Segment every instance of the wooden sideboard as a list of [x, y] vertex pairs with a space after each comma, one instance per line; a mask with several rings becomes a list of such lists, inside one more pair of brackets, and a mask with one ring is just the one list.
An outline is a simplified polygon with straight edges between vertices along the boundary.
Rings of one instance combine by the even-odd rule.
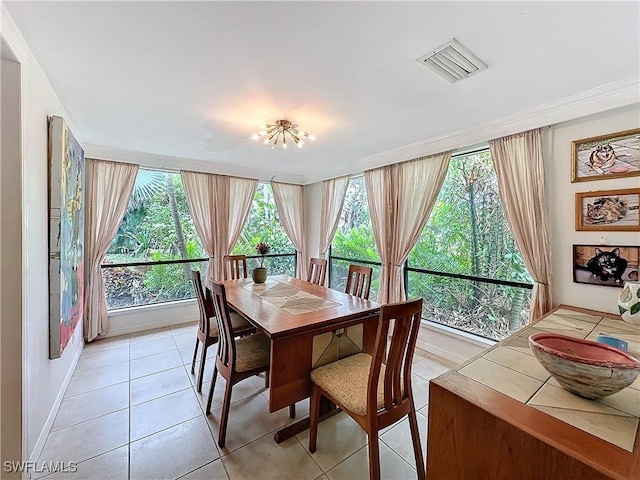
[[578, 397], [565, 391], [538, 363], [528, 347], [527, 336], [540, 331], [551, 331], [591, 339], [601, 333], [609, 333], [629, 340], [629, 352], [637, 355], [640, 351], [640, 333], [614, 315], [562, 305], [549, 314], [456, 368], [431, 381], [428, 419], [427, 479], [431, 480], [480, 479], [554, 480], [583, 479], [640, 479], [640, 430], [637, 425], [640, 414], [640, 377], [631, 386], [616, 394], [596, 402]]

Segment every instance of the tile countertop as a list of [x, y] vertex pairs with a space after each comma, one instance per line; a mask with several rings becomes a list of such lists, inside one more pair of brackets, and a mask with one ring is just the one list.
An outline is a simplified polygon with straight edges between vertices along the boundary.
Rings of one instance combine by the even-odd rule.
[[536, 359], [528, 345], [528, 337], [534, 333], [543, 332], [557, 333], [595, 341], [598, 335], [605, 334], [621, 338], [628, 342], [629, 353], [640, 359], [640, 328], [614, 319], [561, 308], [521, 331], [490, 351], [457, 369], [458, 373], [527, 405], [628, 451], [632, 453], [640, 420], [640, 376], [630, 386], [615, 394], [595, 400], [584, 399], [565, 390], [549, 374]]

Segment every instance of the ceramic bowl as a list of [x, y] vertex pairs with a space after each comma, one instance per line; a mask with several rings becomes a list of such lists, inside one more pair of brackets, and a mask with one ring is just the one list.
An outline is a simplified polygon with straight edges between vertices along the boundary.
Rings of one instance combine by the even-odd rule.
[[544, 333], [539, 333], [529, 336], [529, 344], [535, 356], [545, 369], [567, 390], [582, 397], [592, 399], [613, 394], [621, 390], [634, 382], [640, 372], [640, 362], [630, 355], [613, 347], [599, 343], [558, 334]]

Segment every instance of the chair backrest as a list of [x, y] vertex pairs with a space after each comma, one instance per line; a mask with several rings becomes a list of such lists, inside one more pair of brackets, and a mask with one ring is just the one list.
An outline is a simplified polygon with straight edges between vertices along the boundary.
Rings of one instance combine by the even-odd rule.
[[212, 300], [219, 332], [218, 343], [218, 349], [217, 356], [225, 367], [232, 371], [235, 370], [236, 358], [235, 340], [231, 323], [231, 318], [226, 296], [226, 291], [224, 285], [218, 282], [213, 282], [211, 289]]
[[324, 285], [325, 281], [327, 264], [327, 260], [320, 258], [311, 258], [310, 263], [307, 281], [314, 284], [319, 285]]
[[203, 335], [208, 335], [210, 330], [210, 320], [214, 315], [214, 310], [208, 288], [206, 294], [203, 290], [200, 271], [195, 270], [191, 270], [191, 275], [194, 288], [200, 313], [199, 326], [199, 330]]
[[[419, 298], [402, 302], [383, 305], [380, 310], [378, 327], [374, 349], [374, 355], [369, 374], [367, 397], [368, 412], [372, 415], [376, 413], [378, 382], [382, 363], [386, 364], [384, 379], [384, 410], [389, 411], [401, 406], [407, 407], [408, 397], [412, 397], [411, 382], [411, 368], [421, 319], [423, 299]], [[394, 323], [389, 348], [387, 349], [389, 326], [392, 319]]]
[[372, 274], [372, 268], [358, 265], [350, 265], [345, 289], [345, 293], [365, 299], [369, 299]]
[[247, 269], [247, 263], [245, 255], [225, 255], [223, 258], [223, 280], [233, 280], [241, 278], [248, 278]]

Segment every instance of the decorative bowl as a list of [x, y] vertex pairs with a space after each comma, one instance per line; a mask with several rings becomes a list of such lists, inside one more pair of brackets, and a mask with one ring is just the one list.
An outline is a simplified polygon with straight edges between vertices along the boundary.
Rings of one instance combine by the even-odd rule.
[[613, 394], [621, 390], [634, 382], [640, 372], [640, 362], [629, 354], [608, 345], [558, 334], [544, 333], [540, 333], [529, 336], [529, 344], [535, 356], [545, 369], [567, 390], [582, 397], [592, 399]]

